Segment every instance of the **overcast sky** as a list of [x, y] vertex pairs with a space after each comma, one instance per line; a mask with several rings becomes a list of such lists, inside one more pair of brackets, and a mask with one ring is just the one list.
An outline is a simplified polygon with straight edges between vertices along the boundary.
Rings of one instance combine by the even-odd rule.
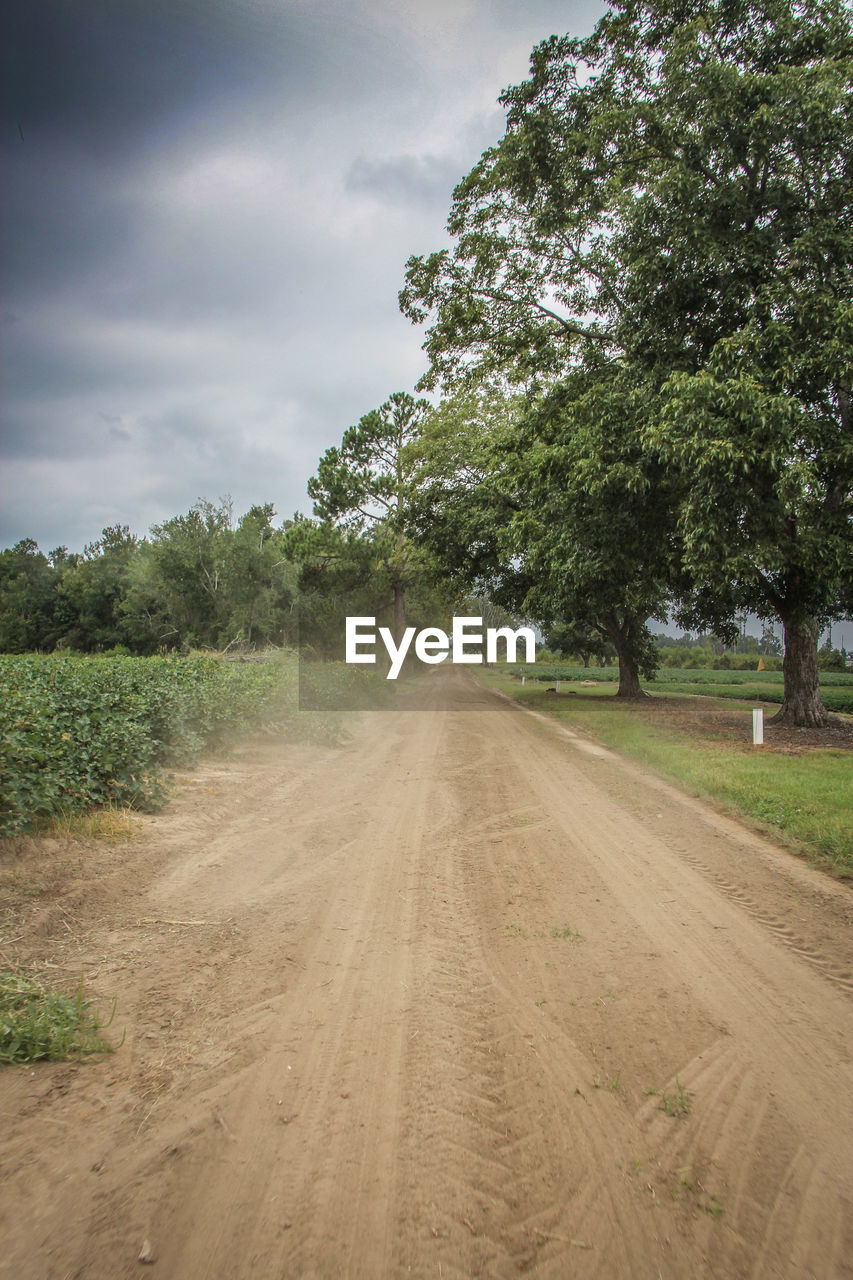
[[254, 503], [273, 502], [280, 519], [311, 508], [304, 488], [321, 452], [394, 390], [411, 390], [425, 367], [421, 332], [401, 316], [396, 303], [408, 255], [441, 247], [453, 186], [504, 130], [499, 91], [525, 78], [532, 46], [553, 32], [587, 33], [605, 8], [592, 0], [52, 0], [22, 0], [4, 17], [2, 163], [2, 492], [0, 547], [33, 536], [45, 552], [60, 544], [78, 551], [108, 524], [125, 523], [141, 535], [156, 521], [185, 511], [198, 499], [232, 495], [238, 516]]

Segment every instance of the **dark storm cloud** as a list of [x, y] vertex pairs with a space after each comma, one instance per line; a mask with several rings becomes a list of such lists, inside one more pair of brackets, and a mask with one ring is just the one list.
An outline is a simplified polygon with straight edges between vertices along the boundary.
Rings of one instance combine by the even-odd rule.
[[[310, 84], [312, 95], [327, 102], [351, 100], [370, 87], [361, 68], [373, 68], [381, 58], [385, 80], [402, 84], [414, 68], [386, 58], [381, 43], [365, 24], [348, 19], [344, 9], [332, 17], [307, 6], [231, 0], [24, 0], [8, 8], [3, 27], [4, 140], [16, 137], [31, 145], [59, 136], [73, 141], [74, 149], [102, 155], [121, 154], [140, 146], [161, 145], [166, 130], [178, 127], [183, 117], [211, 110], [236, 113], [250, 132], [253, 124], [253, 106], [274, 95], [278, 104], [299, 101]], [[341, 57], [341, 38], [346, 39], [346, 57]]]
[[3, 118], [0, 127], [4, 174], [4, 239], [15, 251], [4, 256], [4, 298], [15, 299], [17, 279], [25, 279], [27, 289], [47, 280], [54, 289], [69, 274], [82, 275], [92, 260], [130, 248], [138, 212], [122, 189], [122, 174], [167, 150], [215, 132], [241, 139], [247, 146], [275, 120], [301, 132], [314, 103], [355, 106], [373, 88], [378, 69], [387, 93], [416, 78], [416, 69], [399, 57], [389, 58], [387, 47], [361, 23], [340, 14], [336, 22], [303, 6], [192, 0], [24, 0], [8, 10], [2, 33]]

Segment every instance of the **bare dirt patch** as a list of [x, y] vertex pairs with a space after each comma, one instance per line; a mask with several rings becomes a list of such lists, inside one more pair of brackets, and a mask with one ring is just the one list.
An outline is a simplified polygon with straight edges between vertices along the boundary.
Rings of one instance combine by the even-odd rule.
[[570, 739], [451, 673], [456, 705], [432, 710], [426, 681], [423, 711], [364, 713], [343, 748], [250, 746], [228, 762], [212, 762], [187, 776], [175, 802], [124, 845], [6, 850], [0, 872], [39, 873], [44, 884], [5, 916], [0, 944], [15, 962], [74, 982], [84, 968], [92, 991], [119, 1002], [115, 1025], [125, 1044], [102, 1062], [5, 1069], [0, 1076], [1, 1276], [114, 1280], [138, 1274], [146, 1241], [153, 1274], [175, 1277], [488, 1276], [783, 1277], [852, 1275], [853, 893], [581, 738]]
[[[653, 724], [661, 724], [699, 739], [742, 746], [751, 743], [751, 722], [745, 718], [743, 704], [702, 695], [671, 695], [655, 692], [651, 697], [631, 704], [632, 714]], [[790, 754], [829, 749], [853, 751], [853, 717], [830, 713], [827, 728], [820, 730], [775, 724], [772, 718], [779, 709], [779, 704], [757, 701], [753, 704], [764, 709], [764, 751]], [[601, 696], [576, 694], [571, 696], [598, 703]]]

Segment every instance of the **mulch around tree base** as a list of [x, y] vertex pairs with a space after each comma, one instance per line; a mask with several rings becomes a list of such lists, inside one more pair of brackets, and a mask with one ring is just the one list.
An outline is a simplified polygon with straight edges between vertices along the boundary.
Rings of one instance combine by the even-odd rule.
[[[639, 712], [656, 723], [665, 722], [680, 730], [707, 738], [716, 738], [731, 743], [752, 743], [752, 724], [751, 709], [737, 703], [728, 704], [722, 700], [695, 696], [674, 697], [655, 693], [651, 698], [637, 705]], [[773, 724], [772, 717], [779, 710], [777, 703], [756, 703], [764, 709], [764, 749], [793, 755], [816, 749], [853, 750], [853, 717], [831, 714], [828, 726], [822, 730]]]

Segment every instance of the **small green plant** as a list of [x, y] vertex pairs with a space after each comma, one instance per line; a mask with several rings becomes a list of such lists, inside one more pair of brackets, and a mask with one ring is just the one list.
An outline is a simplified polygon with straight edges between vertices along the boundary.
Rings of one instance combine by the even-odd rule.
[[518, 937], [527, 938], [527, 933], [520, 925], [513, 923], [507, 923], [505, 927], [506, 934], [510, 937]]
[[72, 995], [53, 991], [33, 979], [9, 972], [1, 972], [0, 977], [0, 1063], [27, 1062], [42, 1060], [54, 1061], [111, 1051], [115, 1047], [101, 1037], [100, 1032], [111, 1024], [115, 1009], [114, 1005], [108, 1020], [102, 1022], [84, 993], [82, 976], [76, 991]]
[[677, 1092], [673, 1095], [661, 1094], [661, 1107], [667, 1115], [673, 1117], [686, 1116], [690, 1111], [692, 1100], [692, 1094], [685, 1090], [676, 1075], [676, 1086]]
[[552, 927], [551, 932], [551, 937], [567, 940], [574, 942], [580, 942], [584, 940], [580, 932], [567, 923], [561, 928], [557, 926]]
[[716, 1196], [711, 1195], [709, 1202], [702, 1202], [701, 1209], [715, 1219], [719, 1218], [725, 1212], [723, 1207], [718, 1201]]

